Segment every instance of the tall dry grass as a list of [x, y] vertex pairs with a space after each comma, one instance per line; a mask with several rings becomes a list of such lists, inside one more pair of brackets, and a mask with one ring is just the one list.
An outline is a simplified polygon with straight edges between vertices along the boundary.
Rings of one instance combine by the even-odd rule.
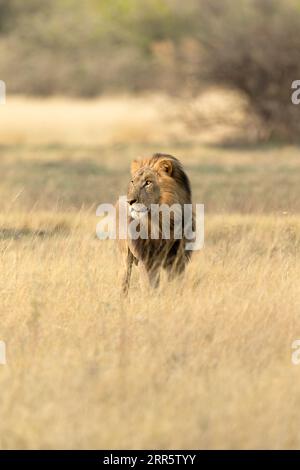
[[291, 364], [291, 343], [299, 334], [298, 320], [300, 304], [298, 251], [300, 243], [300, 217], [289, 217], [283, 220], [270, 216], [208, 216], [206, 223], [206, 245], [204, 250], [195, 255], [183, 281], [172, 284], [163, 283], [156, 293], [141, 292], [136, 272], [128, 300], [120, 300], [117, 276], [121, 272], [113, 243], [96, 240], [94, 233], [96, 218], [83, 214], [79, 215], [36, 213], [29, 216], [14, 214], [2, 219], [1, 264], [1, 339], [7, 343], [7, 365], [0, 368], [0, 446], [4, 448], [296, 448], [300, 445], [298, 429], [299, 415], [300, 369]]
[[[300, 276], [299, 147], [205, 145], [193, 141], [168, 138], [168, 122], [161, 123], [164, 140], [156, 139], [155, 126], [149, 125], [150, 141], [126, 136], [90, 146], [80, 145], [88, 136], [72, 113], [73, 107], [58, 107], [37, 127], [40, 110], [36, 115], [36, 103], [26, 102], [27, 120], [24, 113], [15, 113], [16, 126], [10, 121], [14, 107], [25, 104], [10, 102], [0, 110], [4, 118], [0, 138], [1, 203], [0, 226], [0, 338], [7, 346], [7, 364], [0, 367], [0, 448], [206, 448], [299, 448], [299, 417], [300, 368], [291, 363], [291, 342], [299, 337]], [[167, 151], [181, 157], [191, 179], [195, 202], [205, 203], [205, 248], [194, 256], [183, 280], [168, 284], [164, 281], [156, 292], [141, 292], [136, 271], [128, 300], [120, 298], [120, 267], [114, 242], [99, 241], [95, 234], [97, 220], [94, 209], [101, 202], [113, 202], [118, 194], [124, 194], [130, 159], [154, 151]], [[126, 122], [137, 130], [135, 113], [131, 113]], [[47, 139], [47, 122], [50, 126], [48, 141], [38, 140], [41, 127]], [[20, 141], [12, 134], [17, 128], [23, 131]], [[93, 125], [99, 121], [87, 112]]]
[[[0, 107], [1, 126], [0, 131], [0, 143], [7, 145], [78, 145], [82, 146], [109, 145], [128, 143], [139, 143], [148, 144], [160, 142], [172, 142], [200, 141], [213, 142], [236, 133], [245, 123], [243, 100], [237, 94], [218, 88], [211, 88], [205, 92], [196, 100], [187, 99], [178, 101], [173, 97], [158, 93], [150, 93], [133, 96], [128, 94], [105, 96], [93, 100], [83, 99], [70, 99], [63, 97], [55, 97], [45, 99], [7, 96], [7, 105]], [[196, 130], [190, 129], [191, 113], [195, 113], [193, 118], [200, 122]], [[234, 121], [228, 121], [223, 117], [234, 108], [236, 113], [231, 113], [234, 117]]]

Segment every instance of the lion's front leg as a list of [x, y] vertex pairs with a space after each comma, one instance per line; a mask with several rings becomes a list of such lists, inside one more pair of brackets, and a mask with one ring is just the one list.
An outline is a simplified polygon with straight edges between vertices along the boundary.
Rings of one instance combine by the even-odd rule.
[[131, 276], [133, 261], [134, 261], [134, 257], [130, 250], [128, 249], [126, 264], [126, 271], [123, 279], [122, 286], [122, 292], [124, 296], [127, 296], [130, 284], [130, 280]]

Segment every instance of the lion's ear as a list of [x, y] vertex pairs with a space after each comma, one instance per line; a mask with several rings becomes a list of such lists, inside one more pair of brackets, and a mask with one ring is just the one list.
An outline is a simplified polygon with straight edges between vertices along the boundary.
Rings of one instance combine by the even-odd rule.
[[131, 163], [131, 174], [133, 175], [140, 169], [141, 165], [141, 161], [139, 160], [133, 160]]
[[173, 167], [172, 162], [170, 159], [164, 159], [160, 161], [159, 162], [159, 171], [165, 173], [169, 176], [172, 176], [173, 171]]

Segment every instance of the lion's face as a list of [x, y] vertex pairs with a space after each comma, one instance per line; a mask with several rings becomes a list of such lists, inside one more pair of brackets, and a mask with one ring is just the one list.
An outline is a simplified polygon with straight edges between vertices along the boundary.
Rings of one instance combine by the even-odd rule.
[[161, 154], [156, 154], [152, 157], [132, 161], [131, 168], [132, 179], [129, 185], [127, 196], [130, 216], [134, 219], [139, 219], [149, 212], [151, 208], [151, 204], [165, 204], [170, 206], [175, 203], [182, 205], [191, 203], [191, 194], [189, 181], [180, 163], [176, 158], [169, 155]]
[[152, 169], [148, 167], [143, 167], [134, 174], [128, 188], [127, 197], [130, 216], [134, 219], [139, 219], [149, 212], [152, 204], [158, 204], [160, 200], [160, 186], [157, 173]]

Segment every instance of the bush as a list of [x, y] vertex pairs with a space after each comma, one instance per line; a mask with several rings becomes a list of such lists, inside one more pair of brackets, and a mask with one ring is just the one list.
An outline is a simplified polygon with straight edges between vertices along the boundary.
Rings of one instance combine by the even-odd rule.
[[239, 90], [248, 100], [251, 109], [258, 117], [267, 137], [297, 138], [300, 128], [300, 109], [291, 103], [291, 85], [293, 81], [300, 78], [300, 6], [297, 1], [291, 0], [225, 0], [221, 2], [210, 2], [203, 0], [198, 11], [199, 23], [199, 29], [195, 35], [204, 49], [198, 69], [198, 79]]
[[59, 94], [85, 96], [94, 96], [106, 91], [135, 91], [160, 88], [160, 73], [165, 74], [164, 65], [155, 59], [153, 44], [166, 36], [173, 40], [176, 35], [176, 24], [180, 22], [179, 16], [173, 13], [164, 0], [144, 0], [142, 9], [138, 0], [88, 0], [84, 2], [77, 0], [58, 0], [42, 3], [36, 0], [10, 0], [10, 19], [5, 19], [6, 32], [0, 40], [0, 61], [1, 79], [6, 80], [9, 93], [23, 93], [41, 95]]
[[291, 103], [291, 83], [300, 78], [300, 6], [297, 0], [225, 0], [218, 2], [203, 0], [110, 0], [54, 0], [48, 3], [37, 0], [0, 0], [0, 62], [1, 78], [7, 82], [8, 92], [45, 95], [58, 94], [93, 96], [106, 91], [134, 91], [154, 89], [164, 90], [177, 95], [187, 90], [196, 94], [206, 85], [216, 84], [237, 90], [248, 100], [250, 112], [255, 114], [265, 138], [278, 137], [296, 139], [300, 128], [300, 109]]

